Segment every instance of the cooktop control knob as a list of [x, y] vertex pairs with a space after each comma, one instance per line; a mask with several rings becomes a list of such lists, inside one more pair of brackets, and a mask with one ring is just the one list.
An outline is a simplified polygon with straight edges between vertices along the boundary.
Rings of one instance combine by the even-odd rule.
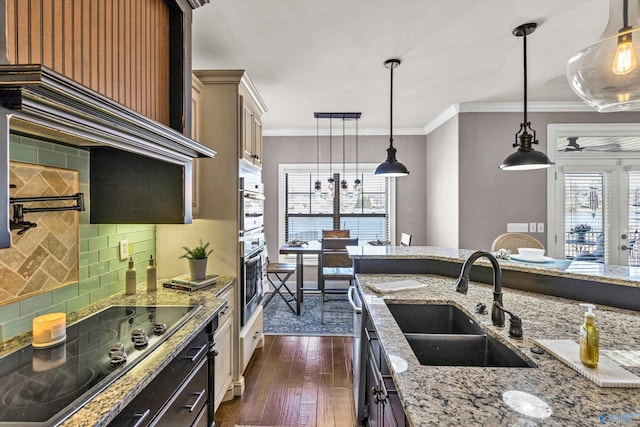
[[153, 329], [154, 334], [157, 335], [161, 335], [165, 333], [167, 329], [167, 327], [165, 323], [155, 323]]
[[126, 362], [127, 358], [127, 354], [124, 351], [118, 350], [110, 354], [110, 359], [112, 368], [113, 367], [117, 367], [122, 365]]
[[137, 341], [135, 340], [141, 337], [146, 337], [146, 332], [144, 329], [138, 328], [137, 329], [133, 329], [131, 332], [131, 338], [132, 342], [133, 342]]
[[133, 340], [135, 349], [139, 349], [147, 346], [149, 342], [149, 338], [145, 335], [142, 335], [138, 336]]
[[124, 344], [120, 343], [118, 343], [111, 346], [108, 352], [109, 357], [111, 358], [114, 353], [120, 351], [120, 352], [124, 352]]

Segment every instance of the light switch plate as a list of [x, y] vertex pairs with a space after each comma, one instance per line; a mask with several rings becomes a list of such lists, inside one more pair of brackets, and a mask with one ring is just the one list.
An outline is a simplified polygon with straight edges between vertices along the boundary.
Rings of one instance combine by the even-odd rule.
[[544, 231], [544, 223], [537, 223], [537, 232], [539, 233], [543, 233]]
[[532, 232], [536, 232], [537, 229], [536, 224], [535, 222], [531, 222], [530, 224], [529, 222], [529, 232], [534, 233]]
[[125, 260], [129, 258], [129, 243], [127, 239], [119, 241], [120, 249], [120, 258], [121, 260]]
[[507, 223], [507, 232], [523, 232], [525, 233], [529, 231], [528, 228], [529, 224], [527, 223]]

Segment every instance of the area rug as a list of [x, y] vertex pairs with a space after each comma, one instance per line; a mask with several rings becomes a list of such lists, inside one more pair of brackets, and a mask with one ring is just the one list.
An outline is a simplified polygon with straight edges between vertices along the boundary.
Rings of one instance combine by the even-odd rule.
[[325, 312], [325, 324], [320, 323], [320, 295], [306, 294], [302, 303], [300, 316], [295, 315], [289, 308], [280, 296], [276, 295], [264, 309], [264, 333], [268, 335], [291, 335], [314, 336], [353, 336], [353, 314], [350, 310], [349, 302], [330, 302], [332, 310], [345, 310], [341, 312]]

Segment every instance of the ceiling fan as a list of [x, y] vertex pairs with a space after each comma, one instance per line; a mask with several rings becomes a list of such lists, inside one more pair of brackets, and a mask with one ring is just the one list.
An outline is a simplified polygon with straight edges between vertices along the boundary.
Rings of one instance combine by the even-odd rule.
[[565, 152], [586, 151], [604, 151], [611, 152], [620, 151], [621, 147], [619, 143], [616, 142], [607, 144], [588, 146], [580, 146], [577, 141], [579, 137], [567, 137], [568, 142], [564, 149]]

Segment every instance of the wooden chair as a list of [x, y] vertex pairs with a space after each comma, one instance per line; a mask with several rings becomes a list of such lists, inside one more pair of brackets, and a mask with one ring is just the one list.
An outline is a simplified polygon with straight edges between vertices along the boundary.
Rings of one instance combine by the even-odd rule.
[[400, 245], [403, 246], [410, 246], [411, 244], [412, 236], [413, 235], [402, 232], [401, 235]]
[[[273, 291], [270, 295], [264, 302], [263, 307], [266, 307], [276, 294], [280, 296], [294, 313], [294, 314], [299, 315], [299, 303], [297, 302], [296, 293], [289, 288], [286, 282], [296, 271], [297, 267], [295, 263], [288, 263], [270, 262], [267, 254], [266, 259], [266, 273], [267, 279], [273, 288]], [[286, 291], [287, 295], [281, 293]], [[295, 307], [291, 304], [296, 303]]]
[[325, 238], [350, 238], [350, 230], [346, 229], [342, 230], [322, 230], [322, 237]]
[[513, 232], [509, 232], [500, 235], [495, 238], [491, 246], [491, 251], [497, 251], [502, 248], [510, 250], [512, 254], [518, 254], [518, 248], [532, 248], [545, 249], [543, 244], [535, 238], [527, 234]]
[[[349, 288], [352, 284], [354, 277], [353, 260], [350, 259], [346, 250], [346, 246], [358, 246], [358, 238], [323, 238], [321, 244], [322, 246], [320, 259], [321, 263], [321, 277], [319, 286], [321, 294], [321, 323], [324, 323], [324, 313], [330, 311], [351, 311], [350, 305], [347, 310], [330, 310], [325, 306], [325, 302], [346, 300], [346, 296]], [[327, 287], [327, 281], [346, 281], [349, 285], [345, 287]], [[329, 297], [332, 295], [343, 295], [344, 298]]]

